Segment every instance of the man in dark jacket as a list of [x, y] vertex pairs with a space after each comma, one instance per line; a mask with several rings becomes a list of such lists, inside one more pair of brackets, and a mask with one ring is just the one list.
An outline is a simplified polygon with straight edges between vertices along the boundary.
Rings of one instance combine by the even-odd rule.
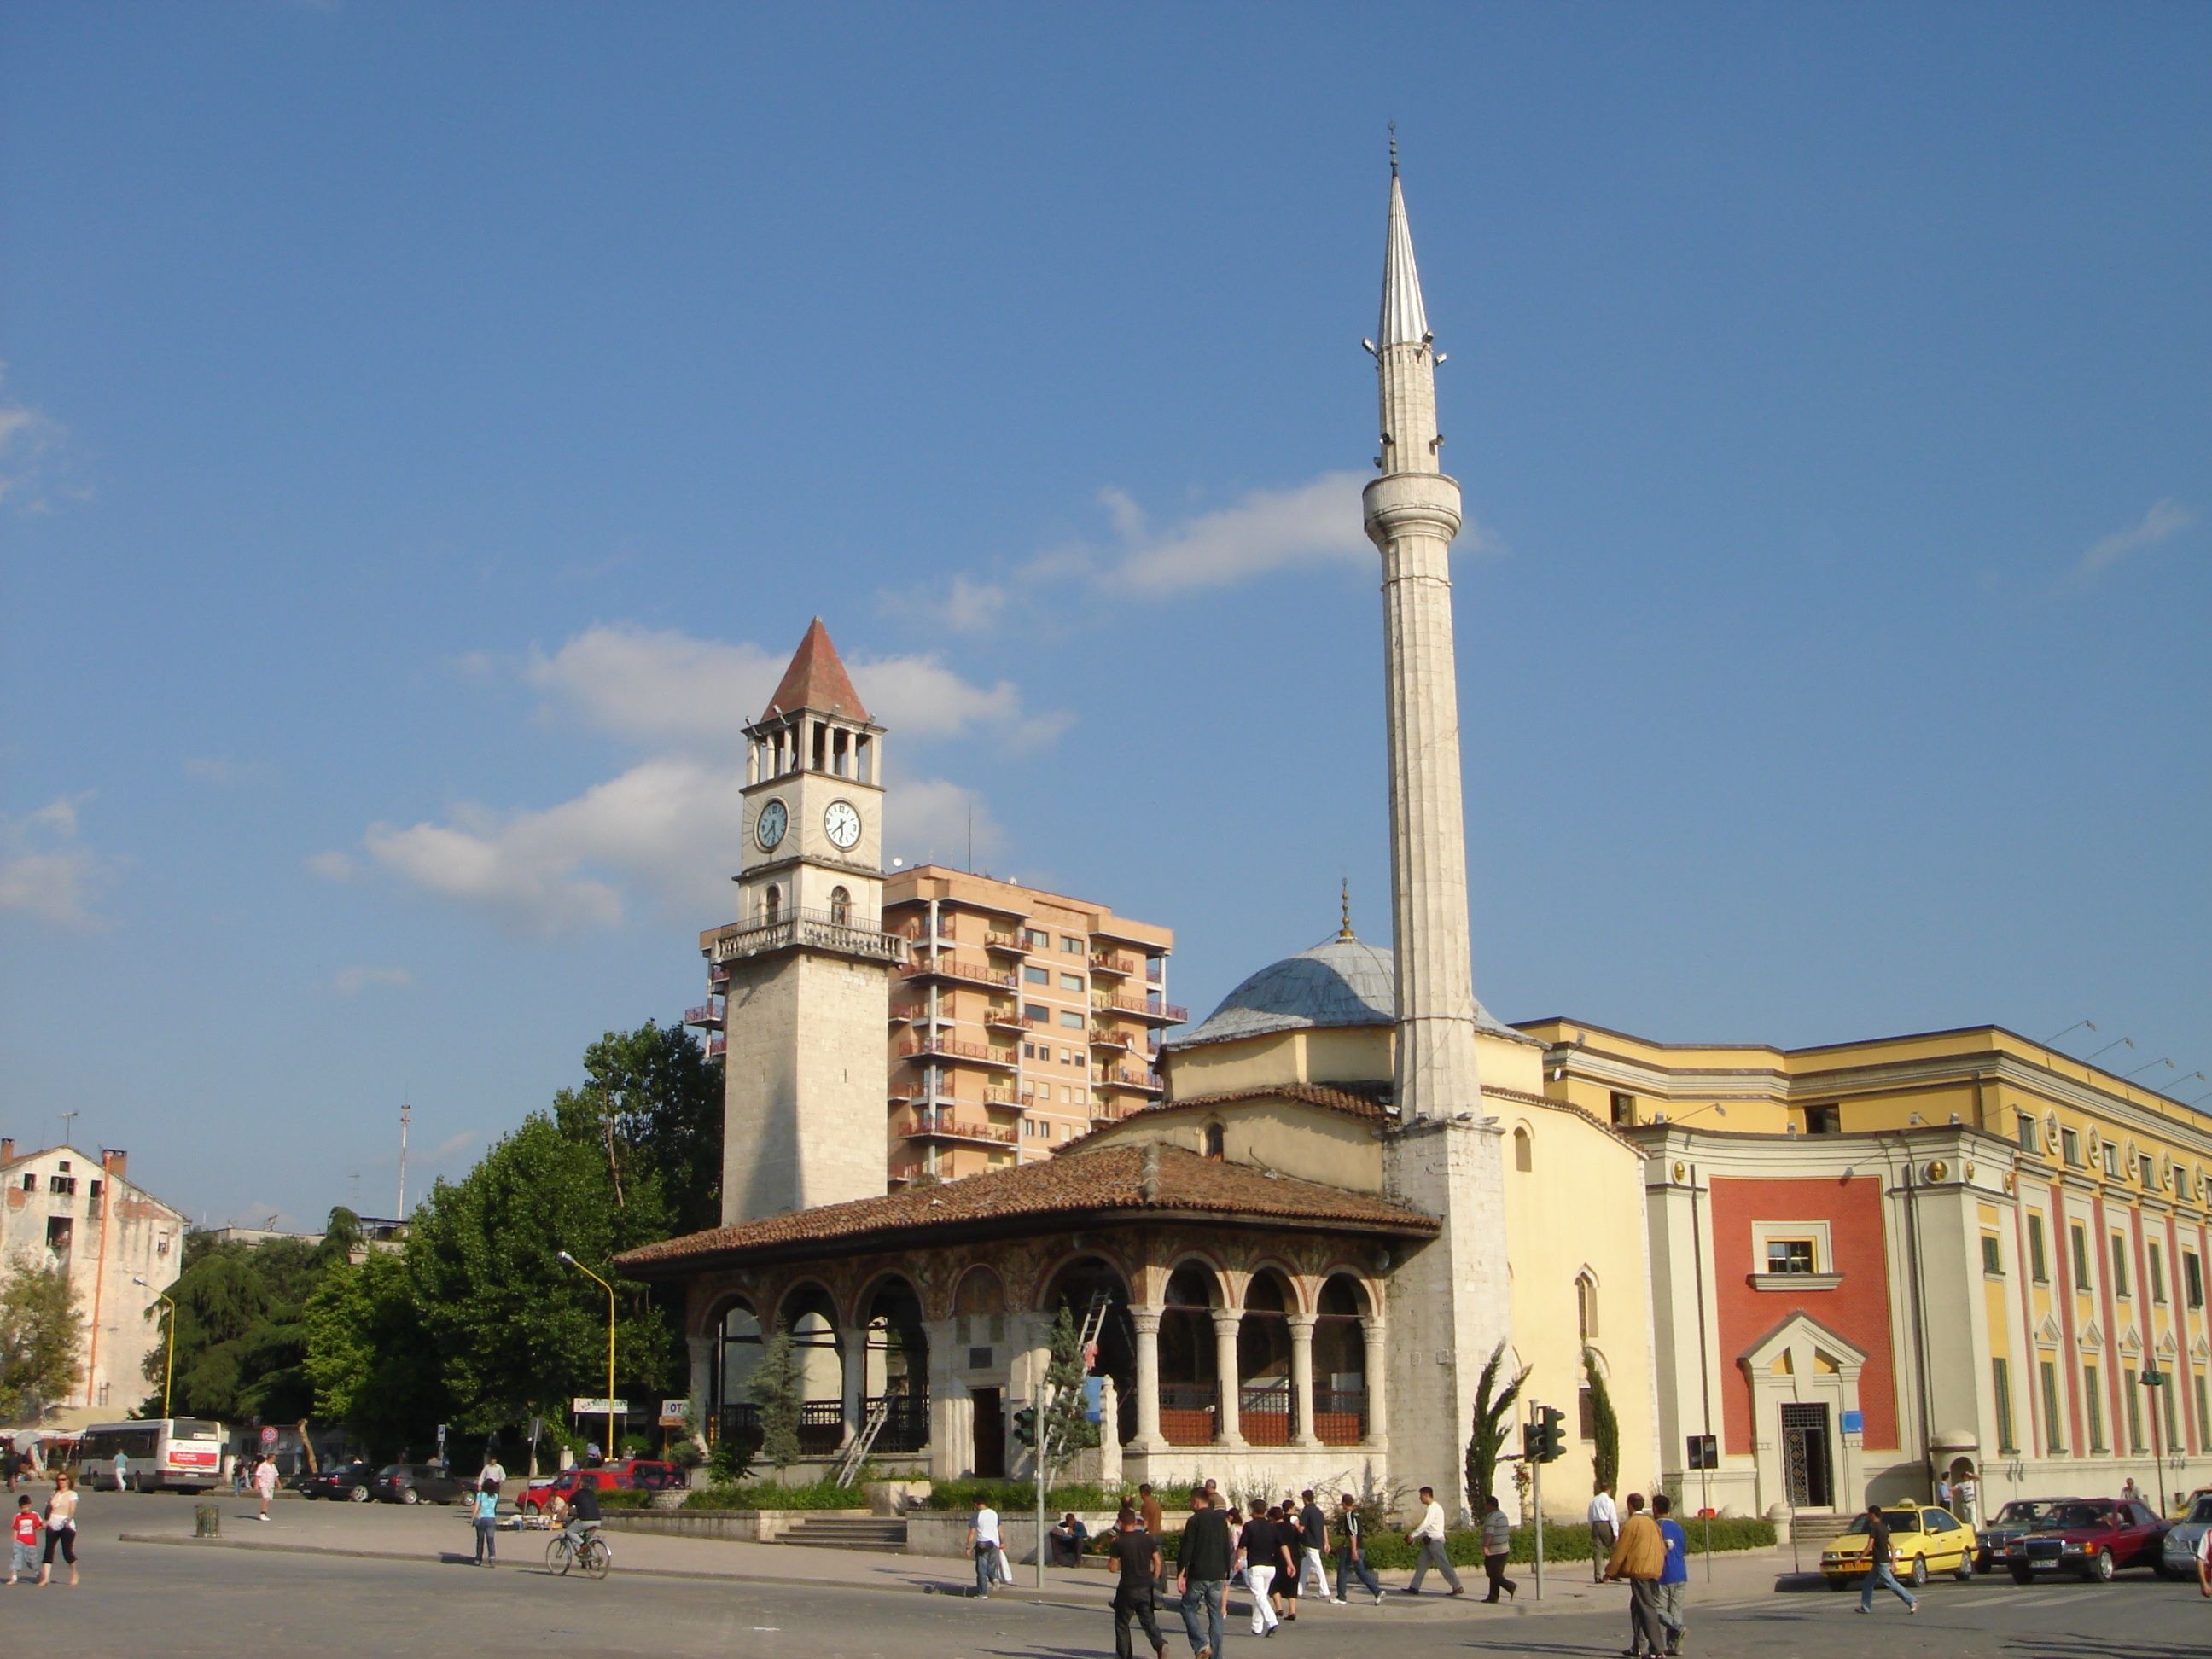
[[1310, 1572], [1321, 1595], [1340, 1606], [1340, 1599], [1331, 1595], [1326, 1565], [1328, 1531], [1327, 1518], [1312, 1489], [1302, 1492], [1303, 1507], [1299, 1515], [1302, 1547], [1295, 1580], [1303, 1587]]
[[1177, 1585], [1182, 1618], [1194, 1659], [1221, 1659], [1225, 1639], [1224, 1609], [1227, 1583], [1236, 1571], [1237, 1552], [1229, 1533], [1225, 1510], [1213, 1506], [1206, 1492], [1199, 1489], [1191, 1495], [1191, 1512], [1179, 1542]]

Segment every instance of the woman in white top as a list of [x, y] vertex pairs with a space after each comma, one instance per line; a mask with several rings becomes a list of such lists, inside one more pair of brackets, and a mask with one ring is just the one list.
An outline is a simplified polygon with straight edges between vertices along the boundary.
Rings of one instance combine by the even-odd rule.
[[73, 1480], [66, 1470], [57, 1473], [57, 1486], [46, 1510], [47, 1534], [41, 1563], [35, 1583], [43, 1587], [50, 1582], [52, 1564], [58, 1547], [69, 1567], [69, 1585], [76, 1587], [79, 1581], [74, 1544], [78, 1496]]

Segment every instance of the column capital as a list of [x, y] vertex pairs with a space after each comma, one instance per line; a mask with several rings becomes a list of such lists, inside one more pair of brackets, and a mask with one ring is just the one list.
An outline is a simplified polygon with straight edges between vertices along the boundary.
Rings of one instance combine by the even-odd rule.
[[1242, 1310], [1217, 1309], [1211, 1311], [1212, 1321], [1217, 1335], [1234, 1335], [1240, 1330], [1243, 1316]]
[[1387, 1322], [1384, 1316], [1378, 1314], [1360, 1315], [1359, 1321], [1364, 1336], [1370, 1341], [1382, 1339], [1387, 1333]]
[[1131, 1304], [1128, 1310], [1134, 1328], [1140, 1334], [1157, 1334], [1160, 1328], [1164, 1311], [1163, 1307]]
[[1287, 1324], [1294, 1335], [1310, 1336], [1317, 1328], [1318, 1316], [1313, 1313], [1293, 1312], [1285, 1316]]

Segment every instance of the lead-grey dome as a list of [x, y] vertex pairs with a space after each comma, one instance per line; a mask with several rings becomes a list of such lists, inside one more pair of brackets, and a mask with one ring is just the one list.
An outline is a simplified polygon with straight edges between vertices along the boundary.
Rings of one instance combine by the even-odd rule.
[[[1176, 1048], [1304, 1029], [1394, 1025], [1396, 1020], [1394, 959], [1390, 951], [1341, 933], [1313, 947], [1261, 969], [1237, 985], [1204, 1022], [1166, 1046]], [[1516, 1036], [1477, 1003], [1478, 1027], [1498, 1035]]]

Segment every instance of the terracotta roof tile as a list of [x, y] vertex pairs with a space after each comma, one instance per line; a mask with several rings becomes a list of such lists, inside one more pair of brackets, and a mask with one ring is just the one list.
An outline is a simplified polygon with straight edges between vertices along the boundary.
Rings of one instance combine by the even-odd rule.
[[1175, 1213], [1224, 1220], [1263, 1219], [1425, 1236], [1437, 1231], [1437, 1218], [1366, 1194], [1268, 1174], [1253, 1166], [1207, 1159], [1182, 1148], [1107, 1146], [935, 1185], [915, 1186], [889, 1195], [795, 1212], [649, 1244], [617, 1258], [625, 1269], [649, 1273], [704, 1263], [707, 1259], [782, 1251], [794, 1246], [927, 1243], [932, 1234], [1020, 1231], [1024, 1221], [1048, 1225], [1062, 1218]]
[[777, 714], [788, 714], [804, 708], [839, 714], [865, 723], [870, 719], [820, 618], [814, 617], [770, 700], [763, 719]]
[[1289, 1084], [1256, 1087], [1175, 1099], [1146, 1106], [1119, 1119], [1098, 1125], [1067, 1146], [1084, 1146], [1132, 1121], [1148, 1121], [1164, 1115], [1186, 1112], [1200, 1112], [1255, 1100], [1285, 1099], [1297, 1101], [1369, 1121], [1380, 1122], [1394, 1116], [1376, 1100], [1349, 1090], [1310, 1084]]

